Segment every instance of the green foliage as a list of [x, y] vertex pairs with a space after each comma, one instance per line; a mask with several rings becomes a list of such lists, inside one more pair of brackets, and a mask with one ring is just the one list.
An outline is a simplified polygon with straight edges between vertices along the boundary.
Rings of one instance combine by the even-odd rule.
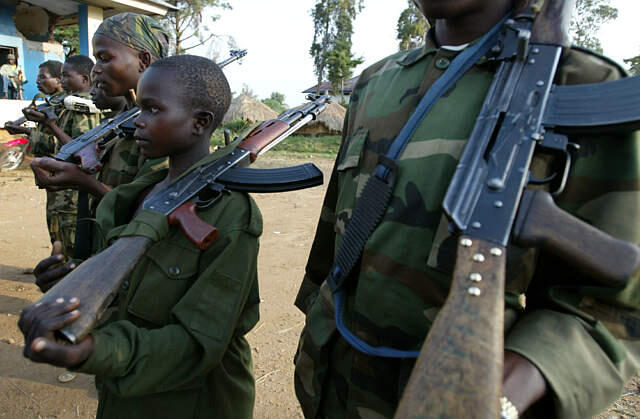
[[339, 148], [341, 140], [341, 136], [327, 136], [317, 137], [295, 136], [291, 136], [273, 148], [269, 155], [273, 154], [282, 156], [306, 158], [313, 157], [335, 158]]
[[231, 131], [232, 135], [233, 136], [250, 127], [251, 124], [247, 121], [242, 119], [236, 119], [234, 120], [226, 123], [221, 126], [222, 129], [227, 129]]
[[217, 21], [220, 16], [216, 14], [209, 14], [210, 19], [204, 19], [206, 10], [216, 9], [220, 10], [225, 9], [231, 9], [230, 2], [223, 0], [165, 0], [170, 4], [179, 8], [179, 10], [167, 13], [162, 22], [169, 33], [171, 38], [170, 45], [170, 53], [173, 55], [184, 54], [189, 50], [206, 43], [217, 35], [211, 33], [208, 24]]
[[262, 102], [279, 114], [286, 110], [287, 106], [285, 102], [285, 98], [284, 94], [277, 92], [272, 92], [270, 98], [263, 99]]
[[427, 20], [415, 5], [412, 0], [408, 0], [408, 6], [401, 14], [397, 23], [397, 38], [399, 41], [399, 50], [405, 50], [412, 49], [424, 44], [427, 30], [429, 28], [429, 24]]
[[363, 7], [363, 0], [316, 0], [316, 4], [312, 12], [314, 23], [314, 38], [310, 50], [310, 54], [314, 59], [314, 69], [319, 85], [326, 78], [331, 82], [334, 93], [341, 91], [344, 81], [352, 77], [354, 67], [363, 62], [362, 58], [355, 58], [351, 51], [352, 46], [353, 20]]
[[632, 75], [640, 75], [640, 55], [627, 59], [623, 59], [625, 63], [630, 66], [629, 71]]
[[572, 35], [574, 44], [602, 53], [603, 51], [600, 40], [597, 37], [597, 33], [603, 24], [618, 18], [618, 9], [610, 5], [611, 0], [576, 0], [576, 8], [570, 30]]
[[62, 44], [66, 40], [71, 49], [68, 55], [69, 56], [80, 53], [79, 40], [79, 29], [78, 25], [71, 25], [67, 26], [62, 26], [54, 28], [54, 39]]

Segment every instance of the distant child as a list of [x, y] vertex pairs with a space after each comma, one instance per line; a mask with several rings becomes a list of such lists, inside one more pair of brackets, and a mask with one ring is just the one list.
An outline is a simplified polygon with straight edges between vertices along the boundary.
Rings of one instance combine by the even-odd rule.
[[[47, 202], [46, 207], [47, 223], [52, 243], [61, 242], [61, 247], [55, 246], [54, 250], [60, 250], [66, 261], [74, 257], [81, 257], [75, 249], [78, 206], [78, 191], [74, 189], [64, 189], [60, 190], [47, 190]], [[33, 109], [27, 109], [23, 112], [27, 118], [45, 126], [56, 138], [54, 154], [58, 152], [61, 146], [67, 143], [76, 137], [88, 131], [101, 123], [102, 119], [102, 113], [89, 113], [67, 108], [63, 106], [56, 118], [49, 118], [44, 114]], [[91, 85], [91, 71], [94, 63], [88, 56], [80, 55], [75, 55], [68, 58], [63, 65], [61, 83], [66, 93], [83, 99], [90, 100], [89, 92]], [[88, 214], [88, 201], [86, 197], [81, 200], [87, 209], [83, 214]]]
[[[119, 291], [117, 309], [107, 322], [92, 331], [88, 337], [73, 346], [55, 342], [54, 331], [77, 319], [79, 302], [70, 295], [61, 303], [27, 307], [18, 323], [25, 337], [25, 355], [35, 362], [44, 362], [95, 375], [99, 393], [98, 418], [252, 418], [255, 392], [250, 348], [244, 336], [259, 320], [257, 270], [258, 238], [262, 230], [261, 214], [253, 201], [246, 193], [230, 192], [214, 205], [198, 212], [199, 218], [219, 229], [218, 240], [204, 252], [194, 246], [177, 226], [169, 226], [167, 233], [152, 246]], [[190, 167], [208, 155], [210, 135], [220, 123], [229, 106], [231, 94], [226, 78], [216, 63], [201, 57], [183, 55], [160, 60], [152, 64], [139, 81], [137, 102], [142, 111], [136, 122], [135, 136], [145, 158], [169, 157], [169, 168], [147, 173], [107, 194], [98, 207], [97, 218], [110, 237], [126, 236], [141, 227], [140, 218], [148, 225], [150, 213], [142, 211], [143, 200], [162, 190]], [[156, 221], [166, 227], [166, 219], [156, 216]]]

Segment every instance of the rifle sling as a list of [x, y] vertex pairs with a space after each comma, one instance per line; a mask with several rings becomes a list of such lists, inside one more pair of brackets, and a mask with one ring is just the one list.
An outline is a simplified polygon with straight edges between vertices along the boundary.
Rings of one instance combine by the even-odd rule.
[[560, 86], [553, 86], [542, 123], [548, 127], [553, 127], [556, 132], [567, 132], [575, 134], [587, 131], [591, 134], [609, 130], [614, 126], [616, 130], [630, 131], [640, 129], [640, 94], [640, 77], [628, 77], [614, 81], [582, 85]]
[[396, 176], [397, 166], [395, 162], [399, 157], [415, 131], [437, 100], [457, 82], [470, 68], [496, 44], [500, 32], [509, 15], [507, 15], [477, 42], [463, 50], [451, 63], [448, 69], [428, 90], [419, 103], [414, 112], [391, 145], [385, 156], [381, 157], [373, 176], [369, 178], [360, 197], [357, 201], [335, 257], [334, 265], [326, 279], [334, 297], [335, 317], [336, 327], [345, 340], [356, 349], [371, 356], [398, 358], [413, 358], [418, 357], [419, 351], [407, 351], [386, 347], [374, 347], [361, 340], [350, 331], [344, 323], [342, 318], [345, 297], [344, 285], [360, 258], [367, 241], [385, 214], [391, 198]]

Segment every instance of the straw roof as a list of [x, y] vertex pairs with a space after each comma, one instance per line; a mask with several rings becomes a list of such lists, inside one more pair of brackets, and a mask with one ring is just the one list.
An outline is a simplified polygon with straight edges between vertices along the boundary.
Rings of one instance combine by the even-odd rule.
[[278, 114], [266, 105], [245, 93], [242, 93], [233, 99], [228, 110], [223, 119], [223, 124], [237, 119], [242, 119], [254, 123], [276, 118]]
[[298, 130], [296, 134], [305, 135], [338, 135], [342, 133], [343, 124], [346, 113], [346, 108], [335, 102], [330, 102], [324, 111], [319, 114], [318, 119], [311, 122]]

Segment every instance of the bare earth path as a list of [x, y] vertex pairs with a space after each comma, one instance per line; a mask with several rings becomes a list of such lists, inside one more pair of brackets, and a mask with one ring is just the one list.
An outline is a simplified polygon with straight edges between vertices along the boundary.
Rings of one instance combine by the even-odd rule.
[[[94, 418], [97, 404], [92, 377], [83, 375], [68, 383], [60, 383], [57, 378], [65, 370], [31, 363], [22, 357], [23, 340], [16, 324], [21, 308], [35, 300], [41, 295], [33, 283], [33, 276], [22, 273], [24, 269], [31, 268], [40, 260], [51, 253], [44, 218], [44, 193], [35, 186], [29, 169], [0, 173], [0, 418], [18, 419], [27, 418]], [[263, 214], [264, 226], [259, 259], [259, 278], [262, 301], [260, 322], [249, 334], [248, 338], [253, 348], [257, 394], [255, 418], [302, 418], [293, 390], [293, 359], [299, 334], [303, 324], [303, 317], [293, 305], [315, 229], [320, 207], [326, 186], [306, 190], [282, 194], [254, 195]], [[627, 395], [617, 402], [602, 418], [628, 418], [640, 416], [640, 380], [636, 379], [626, 388]], [[274, 167], [300, 163], [271, 158], [261, 162], [262, 167]], [[316, 159], [316, 163], [324, 172], [327, 181], [332, 161]]]

